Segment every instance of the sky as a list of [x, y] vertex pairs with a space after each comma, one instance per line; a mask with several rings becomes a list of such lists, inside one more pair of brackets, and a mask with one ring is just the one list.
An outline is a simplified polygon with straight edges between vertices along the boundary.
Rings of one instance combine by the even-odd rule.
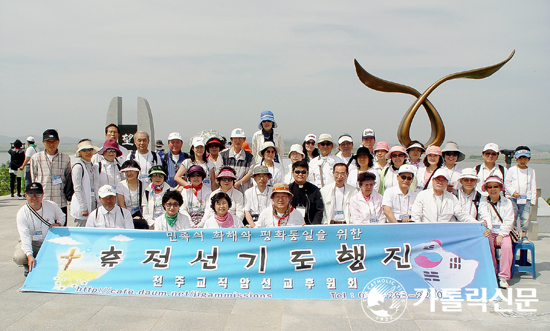
[[[499, 71], [483, 80], [459, 79], [443, 83], [428, 97], [441, 115], [446, 128], [446, 139], [462, 145], [482, 145], [491, 141], [509, 149], [521, 144], [549, 144], [550, 32], [550, 2], [546, 1], [255, 1], [46, 1], [0, 1], [0, 92], [1, 108], [0, 135], [25, 138], [29, 134], [39, 136], [46, 128], [57, 128], [61, 136], [102, 139], [109, 103], [114, 96], [122, 96], [124, 124], [136, 124], [137, 97], [145, 97], [151, 106], [157, 139], [165, 140], [170, 132], [177, 131], [187, 138], [200, 131], [213, 129], [228, 137], [233, 128], [242, 127], [249, 138], [256, 131], [261, 111], [272, 110], [278, 125], [277, 131], [287, 139], [303, 139], [307, 133], [329, 133], [335, 138], [344, 133], [352, 134], [358, 147], [363, 129], [370, 127], [375, 130], [377, 139], [397, 144], [397, 126], [415, 99], [412, 95], [378, 92], [365, 87], [355, 74], [354, 58], [374, 76], [410, 86], [422, 92], [439, 79], [451, 73], [493, 65], [504, 60], [515, 50], [515, 56]], [[426, 142], [430, 135], [429, 122], [422, 107], [412, 125], [411, 138]]]

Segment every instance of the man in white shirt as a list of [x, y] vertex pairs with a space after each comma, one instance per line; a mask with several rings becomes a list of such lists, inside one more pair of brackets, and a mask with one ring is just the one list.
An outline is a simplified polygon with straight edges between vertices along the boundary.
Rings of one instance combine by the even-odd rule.
[[260, 213], [265, 209], [271, 207], [271, 196], [272, 188], [267, 186], [268, 181], [272, 176], [267, 167], [263, 165], [255, 165], [252, 178], [256, 182], [256, 186], [254, 186], [245, 191], [244, 200], [245, 200], [244, 209], [245, 217], [250, 227], [255, 227], [255, 221], [257, 221]]
[[346, 164], [342, 163], [336, 163], [333, 168], [333, 172], [334, 182], [326, 185], [320, 190], [323, 200], [325, 206], [323, 216], [322, 224], [346, 224], [350, 223], [350, 201], [352, 196], [358, 192], [353, 186], [347, 184], [348, 168]]
[[111, 185], [104, 185], [99, 189], [98, 194], [101, 206], [89, 214], [86, 224], [86, 227], [104, 228], [117, 228], [134, 229], [134, 226], [132, 216], [129, 210], [123, 208], [116, 205], [116, 191]]
[[16, 264], [23, 265], [25, 269], [24, 274], [26, 276], [36, 264], [35, 259], [46, 235], [51, 227], [61, 226], [65, 219], [65, 215], [56, 203], [47, 200], [43, 200], [43, 188], [40, 183], [34, 182], [26, 187], [25, 197], [27, 201], [26, 205], [20, 208], [17, 214], [17, 228], [21, 239], [20, 248], [16, 245], [16, 249], [13, 259]]
[[233, 187], [243, 193], [252, 186], [251, 179], [250, 181], [254, 165], [254, 158], [252, 154], [244, 150], [242, 146], [246, 139], [245, 131], [240, 128], [235, 128], [231, 134], [231, 148], [224, 150], [220, 154], [223, 160], [223, 165], [232, 167], [236, 172], [236, 180]]
[[174, 179], [175, 175], [177, 172], [182, 162], [187, 158], [189, 158], [189, 155], [181, 151], [183, 144], [183, 140], [179, 132], [171, 132], [168, 137], [168, 142], [169, 152], [163, 155], [162, 160], [163, 165], [167, 172], [168, 177], [166, 181], [168, 185], [172, 187], [176, 187], [178, 185]]
[[475, 169], [480, 181], [478, 183], [476, 189], [484, 196], [488, 196], [487, 192], [483, 192], [482, 187], [483, 184], [486, 179], [491, 176], [495, 176], [499, 177], [504, 180], [505, 178], [505, 170], [504, 166], [495, 164], [499, 156], [500, 150], [498, 145], [494, 143], [489, 143], [484, 146], [482, 154], [483, 160], [484, 158], [484, 163], [476, 166]]
[[348, 164], [350, 160], [353, 155], [352, 153], [353, 145], [353, 141], [352, 137], [348, 134], [344, 134], [339, 137], [338, 142], [338, 147], [340, 151], [336, 154], [336, 156], [342, 159], [345, 164]]
[[261, 228], [270, 227], [293, 226], [301, 226], [305, 224], [304, 219], [299, 211], [298, 211], [291, 206], [290, 202], [293, 196], [289, 189], [288, 185], [284, 183], [278, 183], [273, 186], [271, 197], [273, 201], [273, 207], [264, 209], [260, 214], [256, 226]]
[[340, 158], [332, 154], [331, 153], [333, 146], [333, 140], [331, 135], [324, 133], [319, 136], [318, 145], [320, 155], [314, 158], [310, 162], [309, 167], [313, 184], [320, 188], [335, 181], [332, 173], [333, 167], [336, 163], [344, 163]]
[[482, 195], [476, 190], [476, 186], [479, 181], [475, 169], [471, 168], [466, 168], [461, 171], [459, 179], [460, 187], [455, 194], [457, 197], [462, 208], [469, 214], [473, 217], [477, 219], [479, 206], [481, 199]]
[[150, 141], [149, 133], [141, 131], [137, 131], [134, 136], [134, 143], [137, 149], [136, 151], [131, 151], [128, 155], [126, 159], [129, 160], [135, 160], [140, 166], [140, 171], [139, 178], [146, 187], [150, 183], [150, 179], [148, 175], [150, 170], [152, 166], [158, 165], [162, 165], [161, 159], [156, 152], [150, 151], [149, 152], [148, 148]]
[[433, 183], [433, 187], [419, 192], [413, 205], [410, 219], [414, 222], [452, 222], [456, 221], [467, 222], [477, 222], [477, 220], [465, 211], [461, 206], [457, 198], [451, 193], [447, 191], [447, 185], [449, 181], [447, 173], [444, 169], [437, 169], [432, 178]]
[[384, 214], [388, 222], [392, 223], [403, 222], [411, 222], [411, 215], [412, 207], [416, 198], [417, 193], [409, 188], [414, 178], [414, 175], [416, 170], [414, 166], [406, 164], [399, 167], [397, 178], [398, 185], [388, 188], [384, 193], [382, 203]]

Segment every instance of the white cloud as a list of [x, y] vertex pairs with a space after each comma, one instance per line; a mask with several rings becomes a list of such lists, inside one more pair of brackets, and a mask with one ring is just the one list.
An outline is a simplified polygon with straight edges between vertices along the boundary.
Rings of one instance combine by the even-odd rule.
[[47, 241], [62, 245], [79, 245], [83, 243], [78, 242], [71, 238], [66, 236], [62, 236], [64, 237], [54, 238]]
[[120, 234], [110, 239], [110, 240], [124, 242], [135, 240], [124, 235]]

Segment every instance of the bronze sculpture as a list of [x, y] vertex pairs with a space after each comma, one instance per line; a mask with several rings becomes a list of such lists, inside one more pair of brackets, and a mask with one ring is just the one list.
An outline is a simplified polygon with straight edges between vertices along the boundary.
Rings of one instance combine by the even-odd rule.
[[409, 94], [415, 96], [416, 100], [406, 113], [402, 119], [397, 132], [399, 142], [405, 147], [411, 141], [410, 134], [410, 128], [414, 117], [421, 104], [424, 107], [428, 115], [431, 126], [431, 135], [425, 146], [434, 145], [440, 146], [443, 142], [445, 137], [445, 130], [443, 122], [439, 114], [431, 102], [427, 99], [434, 89], [446, 81], [458, 78], [481, 79], [488, 77], [497, 71], [509, 61], [515, 53], [515, 49], [507, 59], [497, 64], [490, 66], [451, 74], [444, 77], [435, 82], [422, 94], [412, 87], [378, 78], [364, 70], [359, 63], [355, 59], [354, 61], [358, 77], [363, 84], [372, 89], [383, 92], [395, 92]]

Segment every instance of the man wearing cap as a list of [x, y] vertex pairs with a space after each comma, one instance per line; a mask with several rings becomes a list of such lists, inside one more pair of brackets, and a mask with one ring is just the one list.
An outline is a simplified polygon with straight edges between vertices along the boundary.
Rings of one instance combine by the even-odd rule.
[[30, 136], [28, 137], [27, 138], [27, 146], [28, 146], [25, 152], [25, 159], [23, 163], [19, 169], [21, 170], [25, 170], [25, 187], [31, 184], [31, 180], [30, 163], [31, 158], [35, 153], [39, 152], [39, 150], [35, 143], [35, 138], [31, 136]]
[[[348, 134], [343, 134], [345, 135], [341, 135], [338, 139], [338, 144], [339, 152], [335, 155], [338, 157], [342, 159], [345, 164], [348, 164], [350, 160], [353, 155], [352, 153], [353, 145], [353, 141], [352, 137]], [[354, 164], [349, 166], [354, 166], [355, 168]], [[350, 171], [353, 169], [349, 169]]]
[[307, 161], [303, 160], [295, 162], [292, 167], [293, 171], [294, 182], [289, 185], [290, 191], [293, 195], [291, 202], [292, 206], [300, 212], [304, 218], [306, 224], [321, 224], [323, 219], [324, 205], [322, 196], [319, 188], [313, 184], [307, 181], [309, 167]]
[[[118, 143], [120, 134], [119, 133], [119, 128], [116, 124], [112, 123], [107, 125], [105, 129], [105, 139], [113, 139], [116, 141], [118, 148], [122, 155], [116, 158], [117, 164], [121, 165], [126, 159], [129, 152], [128, 149]], [[92, 164], [96, 164], [102, 159], [102, 155], [96, 153], [92, 158]]]
[[460, 176], [458, 180], [460, 184], [460, 188], [456, 191], [455, 195], [456, 195], [460, 204], [465, 211], [473, 217], [477, 219], [479, 206], [482, 195], [476, 190], [476, 186], [479, 179], [474, 168], [466, 168], [461, 171]]
[[105, 228], [115, 228], [134, 229], [134, 225], [130, 211], [121, 207], [116, 205], [116, 191], [111, 185], [104, 185], [98, 190], [99, 201], [102, 205], [90, 213], [86, 223], [86, 227]]
[[256, 184], [252, 187], [245, 191], [244, 200], [244, 209], [245, 217], [250, 227], [254, 227], [255, 222], [257, 221], [260, 213], [265, 209], [271, 205], [270, 196], [271, 198], [272, 187], [267, 186], [267, 184], [272, 175], [267, 167], [263, 165], [255, 165], [252, 177]]
[[255, 132], [252, 138], [252, 142], [251, 151], [252, 155], [256, 158], [254, 163], [259, 164], [261, 161], [261, 156], [258, 154], [264, 142], [269, 141], [273, 142], [280, 152], [275, 155], [275, 162], [282, 162], [285, 149], [284, 143], [284, 139], [282, 135], [274, 132], [274, 128], [277, 128], [277, 124], [275, 121], [273, 113], [270, 111], [263, 111], [261, 114], [259, 123], [258, 124], [259, 131]]
[[169, 186], [174, 188], [177, 184], [174, 178], [178, 169], [179, 169], [182, 162], [187, 158], [189, 158], [189, 155], [181, 151], [183, 144], [183, 140], [179, 132], [171, 132], [168, 137], [168, 142], [169, 152], [164, 154], [162, 158], [162, 164], [167, 171], [168, 177], [166, 181]]
[[17, 212], [17, 227], [20, 237], [20, 243], [16, 247], [13, 259], [16, 264], [23, 265], [25, 269], [24, 273], [25, 277], [35, 266], [35, 259], [46, 235], [50, 228], [56, 226], [60, 226], [65, 220], [65, 215], [56, 203], [51, 201], [43, 200], [43, 188], [41, 184], [37, 182], [33, 182], [26, 187], [25, 197], [28, 202]]
[[419, 192], [413, 205], [410, 219], [414, 222], [452, 222], [456, 221], [465, 222], [477, 222], [477, 220], [465, 211], [460, 204], [457, 198], [451, 193], [447, 191], [447, 186], [449, 179], [444, 169], [437, 169], [433, 176], [433, 187]]
[[368, 128], [363, 131], [362, 138], [362, 146], [368, 148], [370, 152], [374, 155], [374, 153], [373, 149], [376, 142], [374, 129]]
[[314, 158], [310, 162], [309, 167], [312, 177], [312, 181], [317, 187], [321, 188], [326, 185], [334, 182], [334, 178], [332, 173], [334, 165], [337, 163], [344, 163], [340, 158], [332, 154], [331, 153], [333, 146], [333, 140], [331, 134], [324, 133], [319, 136], [318, 147], [320, 151], [320, 155]]
[[220, 153], [223, 161], [223, 165], [232, 167], [236, 172], [236, 180], [234, 184], [234, 187], [244, 194], [245, 191], [252, 186], [251, 179], [254, 163], [254, 158], [252, 154], [244, 150], [242, 147], [246, 139], [245, 131], [240, 128], [235, 128], [231, 134], [231, 147], [225, 150]]
[[127, 160], [133, 160], [137, 161], [140, 166], [140, 171], [139, 178], [145, 186], [150, 184], [150, 179], [148, 175], [151, 168], [157, 165], [162, 165], [162, 161], [156, 152], [150, 151], [149, 152], [148, 147], [150, 142], [149, 133], [142, 131], [137, 131], [134, 136], [134, 143], [137, 149], [137, 150], [132, 151], [127, 155]]
[[273, 203], [272, 207], [264, 209], [260, 214], [256, 226], [260, 228], [290, 226], [300, 226], [305, 225], [303, 215], [293, 207], [290, 202], [294, 195], [290, 192], [288, 184], [282, 183], [278, 183], [273, 186], [271, 197]]
[[489, 143], [484, 146], [482, 154], [483, 160], [484, 158], [484, 163], [476, 166], [475, 169], [478, 176], [480, 180], [477, 185], [476, 189], [484, 196], [488, 196], [487, 192], [483, 192], [481, 187], [486, 179], [491, 176], [495, 176], [499, 177], [504, 180], [505, 178], [505, 170], [504, 166], [495, 164], [499, 156], [500, 150], [498, 145], [494, 143]]
[[53, 129], [44, 130], [43, 137], [43, 143], [46, 149], [31, 156], [31, 177], [33, 182], [39, 182], [43, 187], [44, 192], [43, 199], [55, 202], [61, 209], [66, 216], [67, 213], [67, 200], [64, 193], [65, 184], [72, 180], [71, 175], [71, 163], [70, 158], [67, 154], [59, 152], [58, 148], [59, 142], [59, 136], [57, 131]]
[[417, 193], [409, 188], [414, 178], [416, 170], [414, 166], [407, 164], [400, 167], [398, 171], [397, 178], [398, 185], [388, 188], [384, 193], [382, 201], [383, 210], [385, 217], [389, 223], [406, 222], [411, 222], [411, 215], [412, 207], [415, 201]]
[[285, 170], [286, 174], [284, 177], [283, 182], [289, 184], [295, 179], [293, 177], [292, 166], [295, 162], [303, 160], [305, 158], [305, 154], [303, 150], [303, 147], [299, 144], [293, 144], [290, 149], [288, 156], [291, 162], [287, 167]]
[[342, 163], [338, 163], [333, 166], [333, 172], [334, 182], [326, 185], [320, 190], [324, 204], [324, 209], [322, 223], [325, 224], [346, 224], [350, 223], [350, 203], [351, 199], [357, 192], [355, 187], [347, 184], [348, 168], [346, 164]]

